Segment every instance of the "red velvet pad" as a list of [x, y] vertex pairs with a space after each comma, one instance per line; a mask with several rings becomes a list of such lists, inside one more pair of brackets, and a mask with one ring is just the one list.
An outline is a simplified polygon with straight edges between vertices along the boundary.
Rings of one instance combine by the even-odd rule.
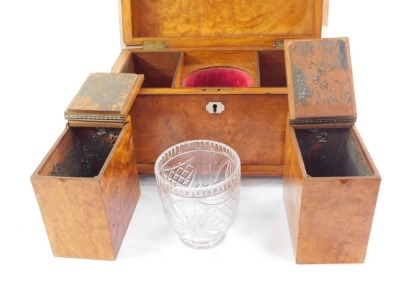
[[228, 67], [210, 67], [212, 68], [207, 68], [196, 71], [188, 75], [183, 81], [183, 87], [251, 87], [253, 83], [253, 79], [250, 74], [242, 70], [234, 68]]

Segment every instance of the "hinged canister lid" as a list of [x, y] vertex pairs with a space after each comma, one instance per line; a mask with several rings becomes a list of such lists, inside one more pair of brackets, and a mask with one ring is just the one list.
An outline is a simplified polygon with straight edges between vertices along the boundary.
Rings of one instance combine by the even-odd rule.
[[248, 1], [238, 0], [160, 0], [156, 1], [150, 0], [121, 0], [121, 11], [123, 40], [126, 46], [141, 46], [147, 41], [155, 42], [160, 41], [167, 43], [169, 48], [206, 47], [233, 47], [241, 46], [245, 47], [272, 46], [276, 40], [291, 38], [316, 38], [321, 36], [323, 18], [327, 16], [327, 10], [328, 0], [252, 0]]
[[131, 108], [135, 98], [144, 80], [144, 76], [136, 74], [114, 73], [91, 73], [88, 77], [74, 98], [69, 105], [64, 114], [66, 119], [72, 121], [120, 122], [124, 123]]
[[288, 89], [289, 107], [290, 118], [292, 123], [355, 122], [356, 116], [356, 109], [350, 55], [349, 44], [347, 38], [328, 38], [326, 39], [304, 40], [295, 40], [285, 41], [285, 58]]

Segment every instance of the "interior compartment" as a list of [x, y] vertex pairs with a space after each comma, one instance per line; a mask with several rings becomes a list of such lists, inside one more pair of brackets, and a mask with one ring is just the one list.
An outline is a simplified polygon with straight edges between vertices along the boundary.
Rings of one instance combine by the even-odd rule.
[[98, 175], [111, 151], [121, 131], [121, 128], [103, 128], [81, 127], [69, 127], [68, 129], [56, 146], [40, 171], [38, 175], [49, 176], [78, 177], [94, 177]]
[[284, 50], [263, 50], [258, 52], [260, 84], [260, 87], [287, 87], [286, 79], [286, 75], [284, 54]]
[[284, 54], [283, 50], [270, 49], [270, 50], [189, 50], [184, 52], [176, 51], [171, 51], [131, 52], [121, 71], [123, 73], [135, 73], [144, 75], [144, 82], [141, 88], [202, 87], [241, 87], [245, 88], [254, 87], [287, 87]]
[[[246, 50], [216, 50], [212, 51], [196, 50], [185, 52], [182, 70], [182, 86], [190, 87], [187, 83], [197, 76], [197, 79], [200, 79], [196, 84], [190, 86], [194, 87], [205, 87], [204, 83], [207, 82], [206, 86], [217, 87], [238, 87], [239, 84], [242, 87], [253, 87], [258, 86], [258, 65], [256, 51]], [[238, 78], [240, 79], [238, 83], [233, 82]], [[226, 78], [230, 75], [230, 79]]]
[[356, 138], [351, 128], [315, 128], [311, 129], [297, 129], [295, 130], [302, 157], [304, 162], [307, 174], [313, 177], [331, 177], [354, 176], [368, 176], [372, 174], [371, 170], [367, 163], [366, 159]]
[[141, 88], [153, 88], [172, 87], [178, 68], [181, 55], [181, 52], [157, 51], [153, 51], [151, 52], [132, 52], [129, 59], [123, 68], [122, 73], [129, 73], [144, 74], [144, 81]]

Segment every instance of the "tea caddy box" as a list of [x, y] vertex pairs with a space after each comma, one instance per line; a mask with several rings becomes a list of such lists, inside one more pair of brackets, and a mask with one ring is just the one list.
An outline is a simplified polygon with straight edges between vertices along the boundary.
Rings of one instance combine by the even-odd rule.
[[380, 185], [381, 177], [356, 128], [356, 109], [352, 73], [349, 42], [347, 38], [331, 38], [333, 39], [291, 40], [285, 41], [286, 68], [288, 81], [289, 109], [289, 117], [286, 134], [284, 172], [284, 200], [295, 256], [297, 263], [359, 263], [364, 262], [377, 199]]
[[283, 175], [284, 147], [288, 102], [283, 43], [284, 39], [319, 38], [327, 10], [328, 1], [316, 0], [305, 0], [267, 1], [263, 0], [241, 1], [223, 1], [121, 0], [122, 35], [124, 47], [111, 72], [144, 74], [145, 79], [131, 110], [131, 119], [135, 128], [133, 135], [139, 173], [153, 173], [155, 159], [166, 149], [185, 140], [203, 139], [220, 141], [234, 148], [241, 158], [243, 175], [267, 175], [274, 176]]
[[86, 80], [65, 112], [65, 117], [68, 121], [64, 130], [32, 175], [31, 180], [52, 250], [54, 256], [111, 260], [116, 258], [140, 194], [139, 180], [135, 158], [135, 150], [132, 135], [132, 124], [129, 113], [136, 95], [143, 81], [143, 75], [129, 74], [93, 73]]

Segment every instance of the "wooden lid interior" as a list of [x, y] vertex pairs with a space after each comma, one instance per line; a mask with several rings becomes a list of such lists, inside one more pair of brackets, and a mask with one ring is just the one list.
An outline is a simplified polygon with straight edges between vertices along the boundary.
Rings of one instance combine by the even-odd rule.
[[349, 43], [347, 38], [328, 38], [330, 39], [297, 40], [285, 41], [285, 57], [288, 91], [290, 120], [303, 120], [312, 122], [313, 119], [329, 119], [334, 122], [354, 122], [356, 118], [356, 109], [351, 65]]
[[320, 37], [321, 33], [324, 5], [324, 0], [254, 0], [250, 1], [236, 0], [228, 1], [220, 0], [121, 0], [122, 29], [124, 43], [128, 46], [142, 45], [146, 41], [167, 41], [169, 47], [245, 46], [259, 46], [272, 45], [275, 40], [290, 38], [311, 38]]
[[65, 118], [69, 120], [106, 121], [125, 121], [126, 118], [143, 81], [143, 75], [115, 73], [91, 73], [88, 77], [74, 98], [69, 105], [65, 112]]

